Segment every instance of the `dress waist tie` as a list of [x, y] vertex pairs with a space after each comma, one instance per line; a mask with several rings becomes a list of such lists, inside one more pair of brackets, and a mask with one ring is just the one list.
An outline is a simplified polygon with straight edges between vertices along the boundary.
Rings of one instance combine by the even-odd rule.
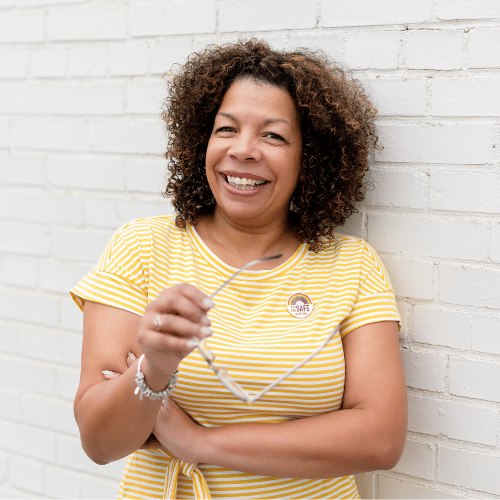
[[211, 496], [205, 479], [202, 473], [197, 467], [198, 464], [193, 464], [185, 462], [164, 451], [165, 454], [171, 458], [167, 467], [165, 477], [163, 499], [176, 500], [178, 474], [181, 472], [188, 477], [192, 479], [194, 495], [196, 500], [211, 500]]

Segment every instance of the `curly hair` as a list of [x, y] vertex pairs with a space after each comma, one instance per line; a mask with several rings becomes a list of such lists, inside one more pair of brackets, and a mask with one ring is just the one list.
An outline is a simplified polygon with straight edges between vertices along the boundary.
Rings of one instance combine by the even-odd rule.
[[291, 51], [275, 51], [265, 42], [253, 39], [221, 46], [209, 46], [201, 53], [192, 54], [185, 65], [170, 79], [168, 95], [163, 104], [162, 118], [165, 122], [168, 135], [168, 148], [166, 154], [170, 176], [164, 195], [173, 198], [172, 203], [177, 214], [176, 225], [184, 229], [187, 221], [196, 225], [198, 216], [213, 212], [215, 202], [205, 172], [205, 155], [216, 114], [226, 91], [235, 80], [247, 78], [284, 89], [290, 93], [298, 111], [303, 140], [302, 163], [297, 185], [291, 199], [298, 240], [309, 243], [311, 251], [319, 252], [327, 240], [332, 239], [335, 227], [344, 223], [346, 218], [356, 211], [355, 203], [363, 200], [365, 195], [364, 175], [368, 168], [368, 157], [377, 140], [374, 124], [376, 112], [360, 85], [342, 69], [333, 64], [321, 53], [303, 48]]

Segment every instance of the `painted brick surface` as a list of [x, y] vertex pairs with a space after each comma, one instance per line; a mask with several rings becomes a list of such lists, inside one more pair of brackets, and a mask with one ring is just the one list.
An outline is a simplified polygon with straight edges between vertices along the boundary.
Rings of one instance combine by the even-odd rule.
[[500, 153], [500, 3], [488, 0], [351, 0], [287, 0], [244, 2], [233, 0], [4, 0], [0, 8], [0, 477], [0, 498], [114, 498], [125, 460], [103, 467], [92, 463], [82, 451], [71, 407], [79, 378], [82, 314], [66, 291], [95, 264], [116, 228], [130, 219], [172, 212], [172, 207], [160, 194], [166, 185], [165, 134], [159, 115], [169, 70], [209, 43], [223, 43], [253, 36], [267, 40], [275, 49], [306, 47], [321, 50], [359, 77], [378, 112], [379, 151], [371, 159], [367, 199], [338, 231], [367, 239], [381, 253], [397, 295], [402, 321], [400, 336], [409, 394], [409, 439], [401, 462], [391, 471], [359, 474], [360, 494], [370, 498], [499, 498], [500, 372]]

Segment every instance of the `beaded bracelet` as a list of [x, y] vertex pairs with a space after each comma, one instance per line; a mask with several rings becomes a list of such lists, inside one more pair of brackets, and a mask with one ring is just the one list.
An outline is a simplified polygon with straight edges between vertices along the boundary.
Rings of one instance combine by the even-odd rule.
[[169, 397], [175, 388], [178, 378], [178, 370], [175, 370], [171, 376], [165, 389], [157, 392], [151, 390], [145, 380], [144, 374], [140, 369], [142, 361], [146, 354], [142, 354], [139, 359], [137, 371], [135, 375], [135, 380], [137, 387], [134, 392], [142, 400], [144, 396], [152, 400], [162, 400], [163, 407], [165, 406]]

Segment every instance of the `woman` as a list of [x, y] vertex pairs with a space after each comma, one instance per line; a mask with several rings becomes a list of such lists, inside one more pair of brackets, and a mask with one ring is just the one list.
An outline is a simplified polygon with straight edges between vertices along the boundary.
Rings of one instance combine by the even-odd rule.
[[[398, 316], [394, 295], [383, 265], [371, 247], [359, 239], [334, 234], [334, 228], [355, 210], [353, 204], [363, 198], [363, 176], [367, 168], [367, 157], [376, 140], [373, 124], [374, 111], [359, 86], [322, 58], [307, 51], [275, 52], [262, 42], [253, 40], [210, 49], [192, 58], [173, 78], [163, 115], [169, 134], [168, 162], [171, 175], [167, 190], [178, 215], [137, 220], [123, 226], [113, 237], [97, 266], [71, 292], [85, 314], [81, 379], [74, 405], [84, 450], [96, 463], [106, 463], [131, 454], [120, 487], [120, 496], [134, 498], [252, 498], [356, 498], [358, 494], [352, 474], [395, 466], [402, 452], [406, 430], [406, 394], [398, 340]], [[204, 358], [223, 367], [252, 397], [326, 342], [322, 351], [250, 405], [243, 403], [222, 371], [215, 374]], [[214, 296], [210, 297], [234, 272], [252, 260], [276, 255], [242, 272]], [[199, 344], [202, 339], [216, 357], [215, 362]]]

